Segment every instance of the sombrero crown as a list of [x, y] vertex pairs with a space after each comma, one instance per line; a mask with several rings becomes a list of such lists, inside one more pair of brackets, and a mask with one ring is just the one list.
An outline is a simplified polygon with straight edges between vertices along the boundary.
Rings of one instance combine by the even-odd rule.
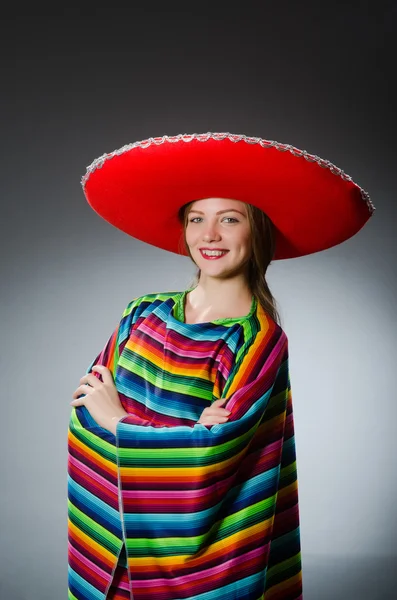
[[104, 219], [122, 231], [142, 241], [175, 253], [185, 254], [181, 241], [182, 227], [178, 219], [178, 209], [190, 201], [213, 197], [234, 199], [249, 203], [259, 208], [269, 216], [276, 228], [276, 249], [274, 260], [302, 256], [330, 248], [350, 238], [360, 230], [375, 210], [368, 194], [340, 169], [330, 162], [286, 144], [243, 135], [210, 132], [202, 134], [183, 134], [151, 138], [130, 144], [94, 160], [81, 180], [84, 192], [91, 207]]

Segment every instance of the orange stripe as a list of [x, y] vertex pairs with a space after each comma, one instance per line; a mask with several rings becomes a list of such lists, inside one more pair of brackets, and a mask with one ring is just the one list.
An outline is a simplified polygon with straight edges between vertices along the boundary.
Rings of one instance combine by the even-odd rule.
[[255, 365], [260, 358], [264, 348], [267, 346], [267, 338], [271, 338], [276, 324], [268, 318], [262, 306], [258, 303], [258, 307], [257, 316], [260, 322], [260, 330], [257, 335], [254, 342], [250, 347], [246, 355], [243, 360], [243, 362], [238, 370], [228, 391], [228, 396], [230, 396], [238, 389], [246, 384], [251, 375], [250, 364]]
[[[205, 366], [208, 359], [204, 357], [201, 362], [198, 358], [194, 364], [190, 364], [186, 367], [186, 363], [181, 367], [181, 363], [186, 360], [183, 356], [178, 359], [172, 359], [171, 356], [168, 360], [168, 368], [175, 375], [204, 378], [206, 377], [206, 371]], [[129, 351], [134, 352], [137, 356], [142, 357], [156, 367], [161, 365], [163, 358], [163, 350], [158, 350], [148, 343], [143, 339], [139, 338], [138, 342], [131, 339], [126, 345]], [[119, 364], [127, 369], [130, 368], [129, 361], [126, 359], [122, 359]], [[139, 351], [134, 349], [139, 347]]]
[[[264, 595], [264, 600], [283, 600], [286, 596], [286, 592], [289, 597], [296, 597], [302, 593], [302, 571], [293, 576], [273, 586], [266, 591]], [[279, 563], [276, 567], [279, 568]]]
[[[160, 468], [154, 467], [120, 467], [120, 474], [123, 479], [123, 483], [132, 478], [139, 481], [162, 480], [169, 480], [171, 477], [173, 481], [198, 480], [214, 472], [218, 473], [224, 471], [229, 467], [234, 465], [247, 452], [247, 448], [243, 448], [239, 453], [228, 459], [205, 467], [201, 466], [197, 467], [192, 466], [187, 468], [169, 467]], [[146, 449], [134, 448], [138, 461], [140, 449], [144, 455]]]
[[113, 568], [116, 562], [117, 558], [97, 542], [79, 529], [77, 527], [69, 518], [68, 521], [68, 527], [69, 535], [85, 548], [90, 553], [100, 557], [101, 560], [111, 568]]
[[128, 564], [133, 568], [137, 568], [146, 573], [157, 569], [158, 567], [185, 568], [189, 570], [200, 567], [210, 560], [217, 559], [222, 560], [226, 548], [230, 549], [231, 547], [242, 548], [247, 543], [251, 542], [256, 539], [264, 539], [270, 535], [273, 524], [273, 517], [268, 519], [248, 528], [246, 528], [212, 544], [200, 553], [198, 557], [194, 557], [194, 555], [181, 555], [162, 557], [142, 557], [144, 558], [133, 557], [128, 559]]
[[[221, 586], [227, 572], [233, 572], [235, 579], [238, 579], [238, 575], [241, 571], [243, 577], [247, 577], [263, 568], [263, 556], [256, 556], [255, 558], [247, 559], [241, 555], [238, 565], [234, 565], [233, 567], [223, 571], [209, 575], [204, 575], [200, 573], [193, 579], [185, 583], [178, 584], [178, 593], [190, 591], [190, 595], [195, 593], [195, 586], [206, 586], [210, 583], [210, 589], [214, 589], [219, 582]], [[155, 597], [155, 595], [168, 590], [163, 584], [157, 585], [152, 585], [148, 588], [140, 585], [143, 581], [135, 579], [133, 584], [134, 589], [139, 590], [139, 594], [143, 597]], [[263, 548], [264, 554], [267, 550]]]
[[71, 447], [77, 449], [84, 456], [110, 474], [117, 478], [117, 465], [109, 460], [106, 459], [80, 441], [69, 428], [68, 436], [68, 440]]

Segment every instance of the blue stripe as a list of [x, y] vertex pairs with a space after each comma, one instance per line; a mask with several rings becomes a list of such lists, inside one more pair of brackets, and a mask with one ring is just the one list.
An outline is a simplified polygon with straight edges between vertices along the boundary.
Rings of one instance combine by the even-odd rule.
[[70, 500], [76, 507], [116, 536], [122, 539], [122, 528], [119, 510], [115, 510], [107, 504], [86, 490], [68, 475], [68, 491]]

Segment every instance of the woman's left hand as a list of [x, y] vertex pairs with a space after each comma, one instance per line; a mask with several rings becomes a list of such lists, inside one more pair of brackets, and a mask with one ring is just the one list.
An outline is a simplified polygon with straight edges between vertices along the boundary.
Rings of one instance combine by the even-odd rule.
[[[90, 370], [97, 371], [102, 376], [103, 382], [92, 373], [84, 375], [80, 380], [81, 385], [76, 389], [72, 396], [74, 399], [70, 404], [75, 407], [84, 405], [88, 410], [93, 418], [99, 425], [115, 434], [118, 420], [128, 414], [124, 409], [121, 404], [111, 371], [106, 367], [102, 365], [94, 365]], [[86, 394], [79, 398], [80, 394]]]

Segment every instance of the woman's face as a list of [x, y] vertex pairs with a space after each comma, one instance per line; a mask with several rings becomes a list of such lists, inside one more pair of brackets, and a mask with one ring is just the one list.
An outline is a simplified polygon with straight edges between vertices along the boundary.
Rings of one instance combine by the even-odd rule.
[[185, 235], [193, 259], [203, 274], [215, 277], [225, 277], [234, 275], [242, 271], [251, 254], [251, 232], [245, 203], [237, 200], [221, 198], [207, 198], [193, 202], [188, 213]]

